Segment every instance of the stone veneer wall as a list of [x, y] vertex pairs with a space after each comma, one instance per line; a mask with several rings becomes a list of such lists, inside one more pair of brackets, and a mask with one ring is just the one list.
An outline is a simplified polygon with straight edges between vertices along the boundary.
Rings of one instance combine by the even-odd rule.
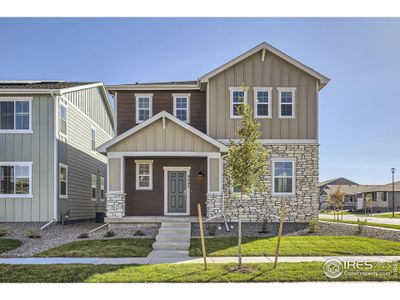
[[106, 209], [107, 213], [106, 213], [108, 218], [121, 218], [125, 216], [125, 202], [126, 194], [121, 192], [110, 192], [106, 194]]
[[[278, 222], [281, 212], [282, 204], [286, 204], [286, 209], [284, 221], [289, 222], [305, 222], [318, 217], [318, 195], [319, 145], [315, 144], [282, 144], [277, 145], [266, 145], [268, 156], [268, 161], [265, 173], [263, 177], [265, 181], [265, 191], [261, 193], [256, 193], [248, 199], [244, 199], [244, 207], [243, 222], [260, 222], [265, 218], [270, 222]], [[271, 158], [296, 158], [296, 174], [295, 178], [296, 192], [294, 196], [272, 196], [272, 167]], [[207, 194], [207, 217], [221, 215], [224, 206], [225, 215], [232, 221], [237, 221], [239, 199], [231, 197], [227, 192], [222, 201], [222, 194]], [[227, 173], [227, 164], [224, 158], [223, 190], [228, 191], [230, 185]]]

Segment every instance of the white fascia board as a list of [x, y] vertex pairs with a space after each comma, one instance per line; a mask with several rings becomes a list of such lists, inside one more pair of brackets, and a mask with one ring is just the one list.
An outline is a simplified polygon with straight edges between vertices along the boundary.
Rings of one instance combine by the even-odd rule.
[[139, 90], [137, 91], [144, 90], [200, 90], [200, 85], [148, 85], [137, 85], [133, 84], [131, 85], [111, 85], [105, 86], [106, 89], [110, 91], [129, 90]]
[[212, 144], [220, 149], [220, 151], [224, 152], [228, 150], [227, 146], [220, 142], [214, 139], [193, 127], [185, 122], [182, 121], [170, 114], [165, 111], [163, 111], [150, 118], [136, 126], [116, 137], [98, 147], [97, 150], [102, 153], [105, 153], [107, 148], [108, 148], [123, 140], [129, 136], [137, 132], [161, 118], [164, 117], [179, 125], [201, 138]]

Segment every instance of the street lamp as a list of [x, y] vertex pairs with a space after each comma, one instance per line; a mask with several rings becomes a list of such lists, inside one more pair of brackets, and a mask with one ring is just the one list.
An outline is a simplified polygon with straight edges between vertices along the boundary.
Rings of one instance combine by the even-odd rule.
[[395, 218], [395, 210], [394, 195], [394, 178], [395, 168], [393, 168], [391, 169], [392, 173], [392, 217]]

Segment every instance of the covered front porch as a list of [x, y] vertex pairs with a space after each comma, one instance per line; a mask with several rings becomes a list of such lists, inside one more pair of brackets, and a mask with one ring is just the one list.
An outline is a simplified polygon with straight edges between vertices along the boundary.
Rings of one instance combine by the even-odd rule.
[[106, 222], [121, 223], [133, 223], [160, 222], [168, 220], [197, 217], [197, 203], [201, 204], [203, 217], [207, 214], [206, 209], [207, 195], [222, 193], [222, 153], [227, 151], [226, 146], [176, 118], [166, 112], [162, 112], [110, 141], [109, 143], [102, 146], [107, 154], [108, 163], [107, 194], [107, 215]]

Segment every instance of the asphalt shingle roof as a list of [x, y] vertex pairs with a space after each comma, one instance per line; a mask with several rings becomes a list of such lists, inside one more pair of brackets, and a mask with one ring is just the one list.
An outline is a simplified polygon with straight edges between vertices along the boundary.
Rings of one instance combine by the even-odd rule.
[[56, 89], [61, 89], [91, 84], [96, 83], [94, 82], [77, 82], [57, 81], [0, 81], [0, 89]]

